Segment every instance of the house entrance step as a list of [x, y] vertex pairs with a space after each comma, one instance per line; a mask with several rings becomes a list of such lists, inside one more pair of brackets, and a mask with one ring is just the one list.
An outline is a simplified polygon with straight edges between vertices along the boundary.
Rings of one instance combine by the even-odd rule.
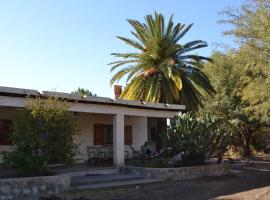
[[93, 174], [86, 176], [78, 176], [72, 177], [71, 182], [71, 189], [94, 189], [103, 188], [114, 187], [130, 185], [139, 184], [144, 184], [149, 183], [160, 182], [160, 180], [152, 179], [147, 179], [142, 176], [137, 175], [119, 174], [107, 174], [103, 175], [99, 174]]
[[72, 176], [70, 177], [75, 177], [91, 175], [102, 175], [117, 174], [119, 173], [119, 169], [117, 168], [99, 168], [95, 169], [84, 169], [80, 171], [75, 171], [62, 173], [62, 174], [66, 174]]

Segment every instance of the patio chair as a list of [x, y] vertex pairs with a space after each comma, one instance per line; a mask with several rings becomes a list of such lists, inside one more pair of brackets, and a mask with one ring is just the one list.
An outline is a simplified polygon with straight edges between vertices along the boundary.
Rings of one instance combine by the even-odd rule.
[[[112, 159], [113, 159], [113, 147], [111, 146], [104, 146], [100, 148], [100, 153], [102, 154], [101, 157], [107, 160]], [[126, 159], [130, 158], [129, 157], [129, 153], [128, 151], [124, 151], [125, 160]]]
[[111, 158], [112, 158], [112, 147], [108, 147], [104, 146], [100, 148], [100, 152], [98, 153], [100, 153], [100, 157], [103, 159], [107, 160]]
[[125, 151], [124, 154], [125, 155], [125, 159], [129, 159], [129, 151]]
[[95, 162], [98, 156], [98, 148], [93, 146], [88, 146], [87, 149], [88, 161], [94, 161]]
[[145, 156], [143, 154], [141, 151], [142, 150], [135, 150], [130, 144], [129, 147], [131, 150], [133, 154], [133, 158], [140, 158], [140, 159]]
[[149, 149], [148, 145], [146, 141], [145, 143], [141, 148], [140, 150], [135, 150], [130, 144], [129, 146], [132, 151], [133, 155], [133, 158], [138, 159], [139, 159], [143, 162], [148, 162], [156, 155], [152, 153], [150, 147]]

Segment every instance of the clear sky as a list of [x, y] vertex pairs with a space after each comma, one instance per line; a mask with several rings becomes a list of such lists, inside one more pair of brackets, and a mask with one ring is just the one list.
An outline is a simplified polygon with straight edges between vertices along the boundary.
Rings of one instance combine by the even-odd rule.
[[192, 30], [188, 33], [184, 41], [199, 39], [207, 41], [210, 46], [199, 52], [203, 55], [209, 56], [217, 43], [232, 44], [232, 38], [224, 38], [222, 32], [227, 28], [223, 25], [216, 24], [221, 17], [216, 14], [228, 6], [239, 6], [244, 0], [0, 0], [0, 85], [5, 86], [45, 90], [54, 90], [64, 92], [70, 92], [79, 87], [87, 88], [101, 96], [112, 96], [112, 88], [108, 85], [112, 76], [108, 63], [115, 59], [109, 53], [133, 51], [114, 36], [130, 36], [130, 27], [126, 20], [128, 18], [142, 20], [145, 15], [156, 11], [161, 12], [168, 17], [174, 13], [174, 22], [189, 23], [194, 23]]

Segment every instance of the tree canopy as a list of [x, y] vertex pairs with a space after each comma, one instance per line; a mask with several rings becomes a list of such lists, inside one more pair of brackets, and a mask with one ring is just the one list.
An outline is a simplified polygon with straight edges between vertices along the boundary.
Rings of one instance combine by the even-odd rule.
[[251, 151], [251, 146], [260, 147], [257, 142], [262, 142], [261, 138], [265, 127], [270, 127], [270, 53], [269, 55], [270, 33], [269, 25], [270, 19], [270, 0], [253, 0], [243, 5], [239, 11], [230, 9], [223, 12], [227, 18], [221, 22], [233, 24], [233, 28], [225, 33], [234, 36], [238, 42], [238, 47], [227, 52], [216, 52], [211, 56], [214, 62], [205, 64], [204, 70], [218, 94], [213, 97], [206, 95], [204, 104], [205, 108], [200, 111], [204, 113], [210, 113], [221, 116], [226, 119], [231, 124], [235, 126], [238, 144], [244, 147], [245, 155], [249, 155]]
[[251, 54], [259, 59], [263, 61], [269, 61], [270, 55], [270, 10], [270, 0], [250, 0], [245, 3], [238, 9], [229, 8], [220, 13], [226, 17], [222, 20], [219, 21], [222, 23], [226, 23], [232, 25], [232, 29], [225, 32], [224, 35], [231, 35], [235, 37], [241, 46], [247, 46], [247, 50], [249, 54]]
[[74, 91], [70, 93], [81, 95], [79, 96], [98, 96], [90, 91], [90, 90], [78, 87], [79, 88]]
[[211, 59], [197, 54], [193, 51], [207, 46], [207, 42], [200, 40], [195, 40], [183, 44], [179, 41], [186, 35], [194, 24], [187, 25], [173, 22], [173, 17], [172, 15], [166, 24], [165, 18], [162, 14], [156, 13], [153, 15], [147, 15], [143, 23], [136, 20], [127, 19], [133, 29], [131, 32], [135, 39], [131, 39], [118, 36], [118, 38], [130, 46], [136, 49], [134, 53], [112, 53], [116, 57], [121, 59], [109, 64], [112, 65], [111, 72], [121, 68], [115, 74], [111, 80], [111, 85], [123, 78], [126, 78], [126, 86], [120, 98], [153, 102], [174, 103], [185, 103], [189, 108], [196, 109], [202, 102], [203, 97], [198, 88], [200, 88], [211, 96], [215, 92], [207, 77], [202, 70], [202, 63]]
[[254, 116], [254, 118], [259, 118], [270, 123], [270, 49], [270, 0], [254, 0], [244, 4], [243, 4], [239, 11], [229, 9], [223, 12], [227, 18], [222, 21], [233, 25], [233, 28], [225, 33], [225, 35], [229, 34], [234, 36], [239, 42], [239, 47], [236, 51], [236, 54], [238, 66], [241, 76], [240, 78], [241, 84], [239, 85], [240, 89], [238, 93], [241, 97], [246, 106], [245, 111]]

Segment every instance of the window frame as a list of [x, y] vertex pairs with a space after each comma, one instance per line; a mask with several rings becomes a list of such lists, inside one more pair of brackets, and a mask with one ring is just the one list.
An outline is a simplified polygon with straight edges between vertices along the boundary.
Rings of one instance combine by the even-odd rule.
[[[113, 125], [111, 124], [107, 124], [95, 123], [94, 126], [94, 145], [113, 145]], [[124, 145], [132, 145], [133, 143], [133, 136], [132, 125], [125, 125], [124, 128]], [[126, 135], [130, 134], [129, 135], [129, 136]], [[127, 132], [130, 131], [129, 133]], [[109, 134], [107, 135], [104, 134]], [[102, 131], [102, 135], [101, 133]]]

